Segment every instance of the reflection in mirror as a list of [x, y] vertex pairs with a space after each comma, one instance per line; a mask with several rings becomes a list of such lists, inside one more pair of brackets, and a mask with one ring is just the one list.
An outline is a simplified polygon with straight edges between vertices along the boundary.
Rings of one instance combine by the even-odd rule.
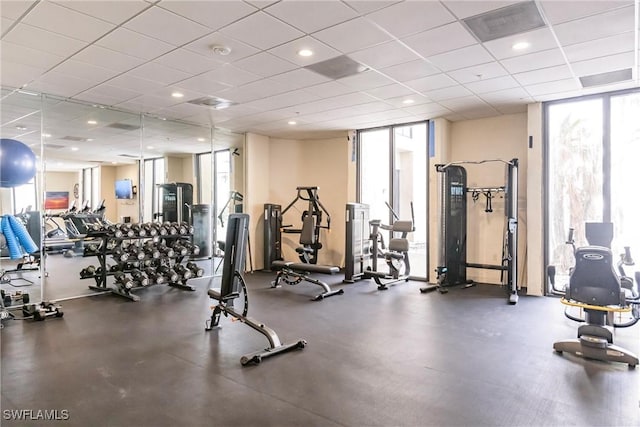
[[140, 132], [140, 116], [95, 105], [67, 101], [51, 96], [45, 96], [43, 113], [44, 157], [44, 246], [46, 250], [44, 297], [48, 300], [58, 300], [73, 297], [97, 294], [89, 286], [95, 285], [95, 278], [87, 272], [109, 267], [100, 265], [99, 260], [90, 254], [100, 245], [99, 239], [85, 237], [88, 231], [97, 224], [138, 221], [138, 200], [133, 191], [126, 193], [119, 192], [117, 183], [129, 184], [131, 190], [138, 185], [138, 167]]
[[0, 172], [2, 184], [0, 188], [0, 213], [3, 217], [0, 235], [0, 287], [2, 294], [0, 305], [0, 314], [4, 320], [12, 306], [20, 306], [27, 302], [38, 302], [42, 300], [41, 267], [41, 220], [40, 215], [41, 201], [37, 195], [39, 175], [37, 171], [41, 169], [41, 136], [42, 104], [40, 95], [27, 92], [2, 89], [0, 97], [2, 104], [0, 111], [0, 136], [2, 140], [0, 147]]

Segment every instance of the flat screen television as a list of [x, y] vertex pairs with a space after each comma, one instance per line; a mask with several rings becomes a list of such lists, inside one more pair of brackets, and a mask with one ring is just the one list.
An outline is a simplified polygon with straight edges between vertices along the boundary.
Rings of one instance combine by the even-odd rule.
[[133, 187], [131, 179], [124, 179], [115, 181], [115, 191], [116, 199], [133, 199]]
[[65, 210], [69, 208], [69, 192], [65, 191], [47, 191], [45, 195], [45, 209], [60, 210]]

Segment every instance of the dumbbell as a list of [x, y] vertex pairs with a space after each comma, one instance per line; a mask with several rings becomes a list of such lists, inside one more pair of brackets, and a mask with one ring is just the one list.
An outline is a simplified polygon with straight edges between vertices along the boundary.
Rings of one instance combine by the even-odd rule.
[[182, 227], [185, 227], [186, 231], [187, 232], [183, 234], [193, 234], [194, 230], [194, 227], [187, 222], [185, 221], [184, 220], [181, 224]]
[[185, 256], [188, 254], [189, 250], [184, 246], [178, 242], [174, 242], [172, 245], [172, 249], [173, 249], [177, 256]]
[[82, 269], [80, 273], [80, 277], [83, 278], [91, 277], [95, 275], [96, 270], [95, 266], [91, 265], [89, 265], [89, 266]]
[[133, 237], [135, 236], [135, 232], [134, 231], [131, 227], [131, 224], [127, 223], [124, 223], [120, 225], [120, 229], [123, 235], [123, 237]]
[[157, 248], [163, 256], [168, 257], [166, 258], [171, 258], [175, 257], [175, 252], [173, 249], [173, 248], [164, 245], [157, 247]]
[[147, 233], [144, 227], [140, 224], [133, 224], [132, 226], [132, 230], [134, 230], [135, 234], [140, 237], [144, 237], [148, 234]]
[[117, 246], [119, 242], [117, 240], [113, 239], [109, 239], [107, 242], [106, 247], [107, 251], [112, 251]]
[[175, 227], [175, 223], [172, 223], [168, 221], [165, 221], [163, 224], [163, 229], [164, 227], [167, 231], [167, 234], [170, 235], [176, 235], [178, 232], [177, 228]]
[[139, 260], [143, 260], [146, 256], [144, 248], [138, 247], [134, 245], [131, 245], [128, 249], [127, 253], [128, 252], [130, 256], [130, 258], [134, 258]]
[[204, 270], [197, 265], [196, 263], [192, 262], [187, 262], [186, 267], [187, 268], [192, 271], [194, 277], [202, 277], [204, 273]]
[[180, 277], [174, 270], [167, 266], [161, 266], [156, 270], [166, 278], [169, 283], [176, 283], [179, 279]]
[[128, 252], [124, 249], [121, 247], [117, 247], [113, 252], [112, 257], [118, 262], [125, 262], [128, 260], [129, 256]]
[[152, 224], [148, 223], [144, 223], [143, 225], [142, 223], [142, 227], [145, 231], [146, 235], [151, 236], [156, 236], [158, 234], [157, 230]]
[[131, 275], [134, 282], [139, 286], [148, 286], [149, 284], [149, 279], [146, 274], [139, 270], [135, 269], [131, 271]]
[[128, 291], [134, 287], [135, 287], [135, 284], [132, 279], [122, 272], [116, 272], [114, 275], [115, 280], [118, 285], [122, 288]]
[[182, 280], [185, 281], [193, 277], [193, 272], [189, 269], [184, 266], [184, 265], [179, 264], [175, 266], [174, 267], [174, 271], [179, 275], [180, 275]]
[[119, 264], [116, 264], [109, 266], [109, 271], [113, 273], [117, 272], [118, 271], [122, 271], [122, 264], [118, 263]]
[[199, 255], [200, 251], [200, 247], [199, 246], [189, 242], [185, 242], [184, 245], [188, 250], [190, 254], [195, 256]]
[[161, 284], [165, 283], [167, 279], [154, 268], [152, 267], [147, 267], [144, 271], [148, 277], [150, 282], [150, 283]]
[[100, 244], [96, 243], [88, 243], [84, 248], [84, 254], [86, 255], [90, 255], [98, 253], [100, 249]]

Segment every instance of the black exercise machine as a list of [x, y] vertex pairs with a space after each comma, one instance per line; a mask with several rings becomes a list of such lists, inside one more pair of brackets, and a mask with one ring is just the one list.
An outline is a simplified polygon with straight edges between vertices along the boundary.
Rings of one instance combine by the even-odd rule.
[[[467, 279], [466, 272], [467, 268], [497, 270], [501, 272], [501, 281], [508, 291], [510, 304], [516, 304], [518, 300], [517, 263], [518, 197], [518, 158], [507, 161], [498, 159], [492, 160], [453, 162], [454, 163], [436, 165], [439, 182], [439, 222], [440, 226], [439, 241], [439, 258], [436, 270], [437, 283], [420, 289], [423, 293], [437, 289], [442, 293], [446, 293], [449, 287], [457, 285], [472, 286], [473, 282]], [[497, 265], [467, 262], [466, 246], [467, 240], [467, 196], [470, 193], [474, 202], [482, 195], [486, 198], [485, 212], [489, 213], [493, 212], [492, 200], [497, 193], [505, 193], [505, 230], [502, 251], [502, 263]], [[505, 163], [506, 185], [499, 187], [485, 187], [471, 188], [467, 187], [467, 173], [462, 164], [496, 163]]]
[[[638, 279], [640, 275], [636, 272], [636, 282], [625, 274], [624, 266], [634, 266], [629, 247], [625, 247], [625, 251], [615, 267], [610, 246], [613, 236], [613, 223], [587, 223], [585, 229], [589, 245], [576, 248], [571, 228], [567, 242], [574, 248], [575, 265], [570, 272], [569, 282], [566, 286], [561, 301], [565, 306], [565, 316], [574, 321], [586, 323], [578, 328], [578, 335], [576, 339], [565, 340], [554, 343], [553, 348], [558, 353], [566, 352], [590, 359], [626, 363], [632, 369], [638, 364], [638, 357], [630, 351], [613, 344], [613, 329], [634, 326], [640, 319], [640, 299]], [[548, 274], [553, 290], [555, 290], [555, 266], [548, 266]], [[569, 313], [572, 307], [578, 307], [583, 315], [577, 316]]]
[[[246, 355], [241, 357], [241, 364], [246, 365], [250, 363], [260, 363], [263, 358], [270, 357], [294, 349], [303, 349], [306, 345], [306, 341], [302, 340], [289, 344], [282, 344], [276, 332], [262, 323], [248, 317], [248, 297], [246, 284], [243, 277], [243, 270], [245, 263], [249, 221], [249, 214], [230, 214], [228, 220], [223, 271], [220, 289], [208, 289], [209, 297], [216, 300], [217, 304], [213, 309], [212, 315], [206, 324], [206, 330], [210, 330], [219, 325], [221, 315], [230, 316], [249, 326], [266, 337], [269, 342], [269, 348]], [[240, 307], [239, 311], [236, 307]]]
[[192, 225], [191, 210], [191, 206], [193, 203], [193, 186], [189, 183], [183, 183], [173, 182], [175, 183], [156, 184], [159, 190], [160, 198], [161, 212], [154, 213], [154, 219], [161, 217], [163, 222], [167, 221], [172, 222], [186, 222]]

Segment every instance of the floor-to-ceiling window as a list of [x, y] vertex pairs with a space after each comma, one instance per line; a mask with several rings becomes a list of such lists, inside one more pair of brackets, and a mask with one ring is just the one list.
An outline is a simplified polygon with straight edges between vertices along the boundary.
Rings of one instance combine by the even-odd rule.
[[143, 203], [144, 207], [144, 217], [145, 221], [151, 221], [157, 219], [157, 215], [160, 211], [159, 193], [157, 184], [163, 184], [165, 180], [165, 162], [164, 158], [156, 158], [152, 159], [144, 159], [144, 199]]
[[546, 103], [547, 179], [547, 264], [555, 265], [558, 276], [559, 288], [566, 282], [566, 275], [574, 263], [572, 248], [566, 243], [569, 229], [574, 229], [574, 239], [577, 246], [587, 245], [584, 222], [614, 222], [614, 237], [612, 248], [614, 254], [621, 253], [626, 245], [640, 251], [640, 227], [635, 219], [637, 208], [640, 204], [633, 196], [632, 186], [640, 177], [640, 171], [637, 166], [637, 159], [640, 154], [640, 91], [606, 94], [584, 98]]
[[412, 204], [416, 230], [408, 236], [410, 243], [409, 257], [411, 266], [411, 276], [420, 279], [428, 279], [427, 249], [427, 122], [415, 123], [368, 130], [358, 131], [359, 150], [358, 163], [358, 200], [362, 203], [368, 204], [370, 208], [370, 219], [379, 219], [388, 224], [393, 221], [393, 215], [387, 205], [388, 204], [401, 220], [412, 219]]

